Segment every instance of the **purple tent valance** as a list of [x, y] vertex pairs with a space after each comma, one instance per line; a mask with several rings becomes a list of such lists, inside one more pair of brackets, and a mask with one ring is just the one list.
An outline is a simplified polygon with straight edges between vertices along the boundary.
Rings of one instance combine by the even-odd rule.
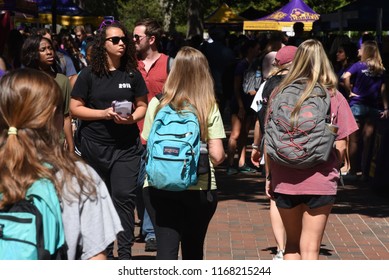
[[256, 20], [270, 20], [288, 22], [298, 22], [315, 21], [319, 19], [320, 15], [315, 12], [306, 4], [301, 0], [293, 0], [278, 10], [271, 14], [265, 17]]
[[272, 30], [287, 31], [291, 31], [294, 23], [299, 22], [304, 22], [304, 30], [308, 31], [312, 29], [312, 25], [314, 21], [319, 20], [320, 15], [315, 12], [307, 5], [301, 0], [293, 0], [281, 8], [269, 15], [255, 20], [248, 21], [244, 21], [244, 30]]

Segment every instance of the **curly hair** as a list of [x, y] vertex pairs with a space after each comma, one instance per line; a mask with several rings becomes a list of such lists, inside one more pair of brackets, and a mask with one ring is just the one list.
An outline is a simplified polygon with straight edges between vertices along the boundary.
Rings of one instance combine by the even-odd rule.
[[125, 53], [121, 58], [121, 64], [120, 66], [123, 71], [129, 72], [137, 68], [136, 50], [132, 37], [124, 26], [119, 22], [116, 21], [111, 24], [100, 29], [95, 38], [94, 43], [94, 47], [91, 54], [91, 68], [93, 73], [100, 77], [104, 75], [109, 75], [109, 68], [107, 54], [105, 47], [106, 38], [106, 31], [110, 28], [118, 28], [122, 30], [124, 34], [128, 39], [128, 44], [126, 44], [126, 49]]

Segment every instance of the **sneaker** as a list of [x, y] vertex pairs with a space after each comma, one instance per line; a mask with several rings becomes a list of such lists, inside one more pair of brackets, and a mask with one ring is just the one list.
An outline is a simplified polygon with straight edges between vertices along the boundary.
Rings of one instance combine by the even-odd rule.
[[242, 173], [256, 173], [256, 170], [250, 167], [246, 164], [244, 164], [244, 165], [238, 168], [238, 171]]
[[276, 255], [274, 255], [273, 260], [283, 260], [283, 252], [284, 254], [283, 250], [278, 250]]
[[157, 251], [157, 242], [155, 238], [151, 238], [147, 240], [146, 239], [145, 250], [147, 252], [153, 252]]
[[227, 170], [227, 175], [233, 175], [238, 173], [238, 170], [236, 168], [232, 167], [228, 167]]

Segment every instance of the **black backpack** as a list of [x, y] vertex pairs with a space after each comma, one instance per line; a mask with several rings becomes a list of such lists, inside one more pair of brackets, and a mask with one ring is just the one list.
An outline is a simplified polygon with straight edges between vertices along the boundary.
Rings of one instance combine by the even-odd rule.
[[262, 106], [260, 110], [257, 112], [257, 116], [260, 124], [260, 128], [263, 136], [264, 132], [264, 127], [266, 116], [267, 109], [270, 98], [272, 92], [280, 83], [284, 77], [286, 75], [278, 75], [278, 71], [276, 74], [268, 78], [265, 82], [264, 87], [262, 93], [262, 100], [260, 101]]

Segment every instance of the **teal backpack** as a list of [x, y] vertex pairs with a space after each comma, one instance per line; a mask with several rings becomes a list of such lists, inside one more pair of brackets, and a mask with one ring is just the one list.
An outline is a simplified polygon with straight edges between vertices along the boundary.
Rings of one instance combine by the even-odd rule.
[[[26, 198], [12, 205], [0, 210], [0, 260], [26, 260], [49, 259], [67, 259], [66, 254], [66, 246], [60, 204], [55, 188], [52, 182], [46, 179], [41, 179], [34, 182], [27, 191]], [[0, 192], [0, 200], [3, 198]]]
[[185, 110], [178, 112], [168, 105], [162, 108], [157, 114], [154, 120], [147, 142], [146, 172], [149, 185], [156, 188], [171, 191], [181, 191], [186, 190], [189, 186], [196, 185], [198, 181], [198, 166], [200, 154], [200, 126], [196, 114], [189, 110]]

